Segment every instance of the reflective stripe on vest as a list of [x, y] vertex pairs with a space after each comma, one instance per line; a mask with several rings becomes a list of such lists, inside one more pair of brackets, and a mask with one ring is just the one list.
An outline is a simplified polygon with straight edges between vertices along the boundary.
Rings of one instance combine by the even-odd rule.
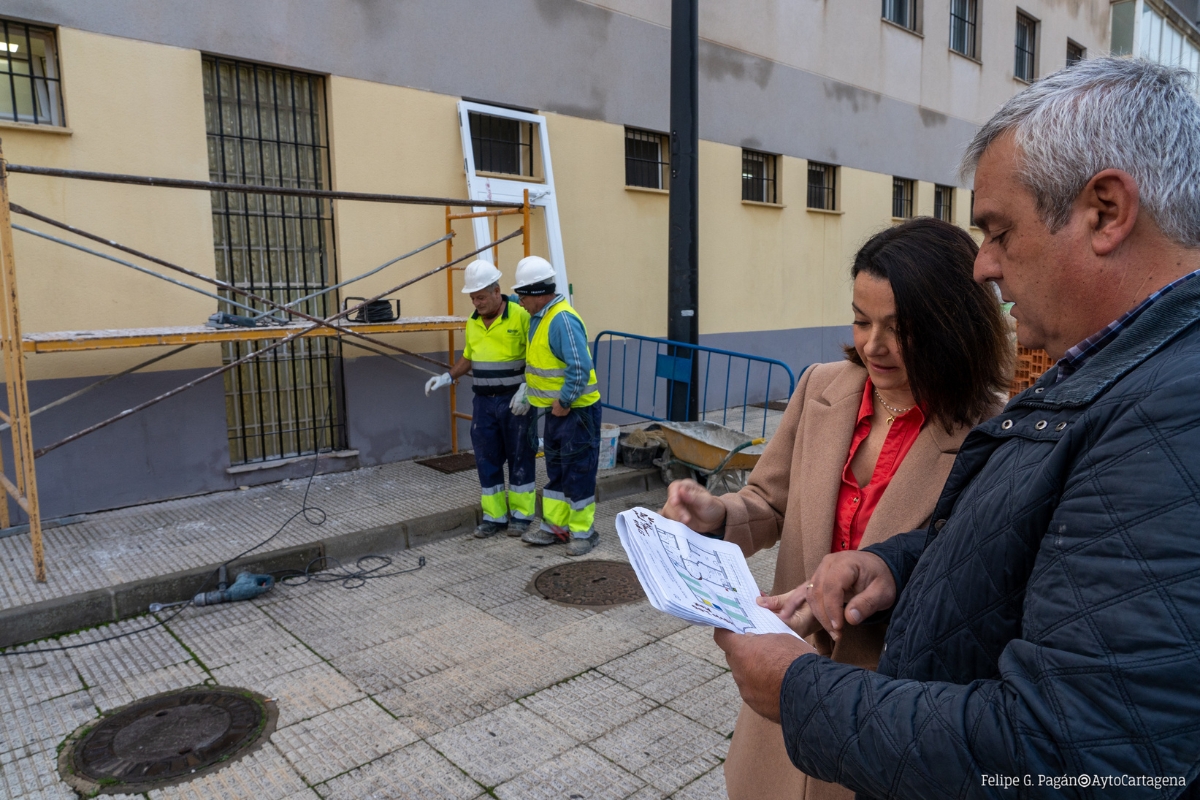
[[[547, 308], [531, 338], [527, 350], [525, 376], [527, 387], [527, 396], [532, 406], [549, 407], [560, 397], [565, 382], [566, 364], [554, 355], [550, 347], [549, 332], [551, 322], [560, 313], [572, 314], [583, 323], [577, 312], [564, 300], [559, 300]], [[570, 405], [575, 408], [591, 406], [600, 400], [596, 375], [594, 369], [590, 371], [584, 393]], [[584, 327], [586, 340], [586, 324]]]

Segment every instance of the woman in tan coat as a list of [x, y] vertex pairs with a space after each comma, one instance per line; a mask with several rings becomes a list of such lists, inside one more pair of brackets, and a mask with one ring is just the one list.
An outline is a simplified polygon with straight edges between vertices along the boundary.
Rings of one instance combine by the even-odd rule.
[[[968, 429], [997, 411], [1011, 362], [1002, 313], [994, 293], [971, 279], [977, 246], [963, 229], [931, 218], [919, 218], [876, 234], [857, 254], [853, 267], [854, 342], [842, 362], [815, 365], [804, 373], [774, 436], [741, 492], [715, 497], [691, 480], [673, 482], [663, 514], [705, 533], [723, 530], [725, 540], [736, 542], [746, 555], [780, 543], [772, 595], [803, 590], [824, 556], [837, 550], [863, 547], [926, 524]], [[809, 777], [791, 765], [780, 728], [743, 705], [724, 768], [730, 800], [851, 799], [850, 790]], [[835, 644], [822, 630], [809, 639], [819, 652], [839, 661], [875, 669], [883, 643], [884, 625], [850, 626]]]

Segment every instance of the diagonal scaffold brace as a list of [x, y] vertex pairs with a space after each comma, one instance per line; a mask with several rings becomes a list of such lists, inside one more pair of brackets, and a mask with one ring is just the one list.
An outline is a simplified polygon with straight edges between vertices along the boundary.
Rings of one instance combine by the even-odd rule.
[[[7, 477], [0, 451], [0, 486], [28, 516], [35, 580], [46, 582], [45, 558], [36, 482], [35, 458], [269, 353], [305, 335], [345, 335], [394, 351], [388, 354], [356, 342], [346, 342], [388, 357], [411, 368], [416, 366], [392, 355], [398, 353], [445, 368], [445, 364], [337, 323], [345, 317], [416, 282], [442, 272], [517, 236], [525, 236], [528, 255], [529, 208], [528, 193], [524, 203], [501, 202], [250, 186], [9, 165], [0, 150], [0, 352], [2, 356], [8, 409], [0, 412], [0, 433], [7, 427], [12, 435], [15, 482]], [[25, 209], [10, 202], [8, 175], [16, 173], [188, 189], [291, 195], [372, 202], [497, 208], [506, 213], [524, 214], [524, 225], [510, 234], [393, 287], [366, 300], [323, 319], [299, 311], [294, 307], [308, 297], [283, 305], [236, 286], [193, 271]], [[289, 335], [220, 368], [45, 447], [34, 450], [31, 426], [33, 414], [66, 402], [108, 381], [93, 384], [35, 411], [30, 410], [23, 335], [20, 321], [12, 231], [12, 213], [20, 213], [207, 283], [272, 310], [262, 316], [284, 313], [312, 323], [299, 329], [289, 327]], [[179, 284], [161, 275], [96, 251], [87, 252]], [[8, 501], [0, 502], [0, 527], [11, 527]], [[120, 373], [127, 374], [185, 349], [180, 348]], [[420, 248], [418, 252], [444, 241], [449, 245], [454, 233], [448, 230], [447, 235]], [[412, 252], [370, 271], [372, 275]], [[55, 239], [61, 244], [84, 250], [80, 245]], [[219, 300], [246, 307], [226, 296]], [[53, 238], [30, 229], [27, 233]]]

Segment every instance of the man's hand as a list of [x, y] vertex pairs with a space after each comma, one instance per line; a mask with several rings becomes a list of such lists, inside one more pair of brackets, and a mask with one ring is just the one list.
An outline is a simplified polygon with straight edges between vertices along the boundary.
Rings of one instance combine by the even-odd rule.
[[668, 500], [659, 513], [666, 518], [680, 522], [698, 532], [710, 532], [721, 528], [725, 521], [726, 511], [724, 504], [693, 479], [673, 481], [668, 488]]
[[891, 571], [881, 558], [869, 552], [848, 551], [825, 556], [807, 586], [806, 601], [817, 622], [826, 630], [834, 641], [839, 641], [845, 624], [858, 625], [876, 613], [891, 608], [896, 601], [896, 585]]
[[435, 391], [453, 382], [453, 378], [449, 372], [446, 372], [441, 375], [428, 380], [425, 385], [425, 392], [426, 396]]
[[804, 641], [785, 634], [738, 634], [719, 628], [715, 630], [714, 639], [724, 652], [743, 700], [759, 715], [775, 722], [780, 722], [780, 692], [787, 669], [796, 658], [816, 651]]
[[527, 391], [526, 384], [522, 383], [511, 399], [509, 405], [511, 413], [516, 416], [522, 416], [528, 413], [531, 409], [531, 405], [527, 398]]
[[773, 596], [763, 596], [756, 598], [757, 604], [771, 611], [800, 636], [807, 638], [821, 629], [821, 624], [817, 621], [807, 600], [808, 584], [804, 584], [784, 594]]
[[559, 399], [556, 398], [551, 409], [552, 414], [557, 417], [566, 417], [570, 413], [570, 409], [562, 405]]

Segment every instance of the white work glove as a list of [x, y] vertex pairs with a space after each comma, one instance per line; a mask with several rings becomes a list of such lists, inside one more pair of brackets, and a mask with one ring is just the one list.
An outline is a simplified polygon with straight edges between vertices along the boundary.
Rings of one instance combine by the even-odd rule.
[[522, 416], [529, 412], [531, 405], [526, 397], [527, 392], [526, 384], [522, 383], [510, 401], [510, 411], [515, 415]]
[[429, 379], [425, 385], [425, 392], [426, 396], [435, 391], [453, 382], [453, 379], [448, 371], [439, 376]]

